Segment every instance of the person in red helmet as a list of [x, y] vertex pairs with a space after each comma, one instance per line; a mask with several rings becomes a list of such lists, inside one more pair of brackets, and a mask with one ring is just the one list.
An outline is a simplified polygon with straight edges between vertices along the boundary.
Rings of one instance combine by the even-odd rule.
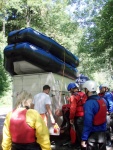
[[67, 88], [68, 91], [70, 91], [71, 95], [69, 99], [70, 105], [70, 115], [69, 113], [70, 124], [74, 124], [75, 126], [76, 131], [77, 135], [75, 147], [76, 147], [80, 146], [81, 140], [82, 131], [83, 127], [83, 121], [84, 113], [83, 106], [85, 103], [87, 99], [87, 97], [85, 93], [81, 91], [79, 91], [79, 87], [77, 83], [70, 83]]

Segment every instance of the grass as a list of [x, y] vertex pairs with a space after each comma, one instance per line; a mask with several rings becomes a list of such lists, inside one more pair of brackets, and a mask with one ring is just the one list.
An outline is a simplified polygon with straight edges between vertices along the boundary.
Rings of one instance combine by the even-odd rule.
[[10, 90], [4, 94], [5, 95], [1, 97], [0, 100], [0, 107], [5, 107], [3, 106], [8, 107], [12, 105], [12, 91]]

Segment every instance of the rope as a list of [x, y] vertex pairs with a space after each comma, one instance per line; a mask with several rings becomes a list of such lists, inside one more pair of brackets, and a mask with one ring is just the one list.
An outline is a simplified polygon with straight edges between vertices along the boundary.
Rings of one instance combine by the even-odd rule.
[[[63, 83], [64, 76], [65, 68], [65, 49], [64, 51], [64, 62], [62, 74], [61, 87], [60, 98], [62, 95]], [[61, 101], [61, 99], [59, 102], [59, 106]]]

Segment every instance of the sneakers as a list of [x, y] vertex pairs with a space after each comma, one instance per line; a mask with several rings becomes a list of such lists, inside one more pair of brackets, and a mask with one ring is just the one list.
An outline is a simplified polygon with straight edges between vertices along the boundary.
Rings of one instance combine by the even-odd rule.
[[70, 148], [74, 147], [75, 144], [72, 144], [71, 141], [69, 141], [65, 143], [64, 142], [62, 146], [66, 146]]
[[63, 143], [62, 146], [66, 146], [70, 148], [73, 148], [80, 149], [80, 146], [79, 145], [74, 143], [75, 144], [70, 143], [72, 142], [70, 141]]
[[66, 142], [62, 143], [62, 146], [67, 146], [71, 144], [71, 141], [64, 141]]

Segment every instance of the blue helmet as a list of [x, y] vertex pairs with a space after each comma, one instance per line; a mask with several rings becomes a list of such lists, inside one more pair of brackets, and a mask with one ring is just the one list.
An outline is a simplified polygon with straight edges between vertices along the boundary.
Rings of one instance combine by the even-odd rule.
[[69, 91], [73, 88], [79, 88], [78, 84], [76, 83], [70, 83], [67, 87], [68, 92]]
[[102, 85], [100, 85], [99, 87], [100, 91], [102, 89]]

